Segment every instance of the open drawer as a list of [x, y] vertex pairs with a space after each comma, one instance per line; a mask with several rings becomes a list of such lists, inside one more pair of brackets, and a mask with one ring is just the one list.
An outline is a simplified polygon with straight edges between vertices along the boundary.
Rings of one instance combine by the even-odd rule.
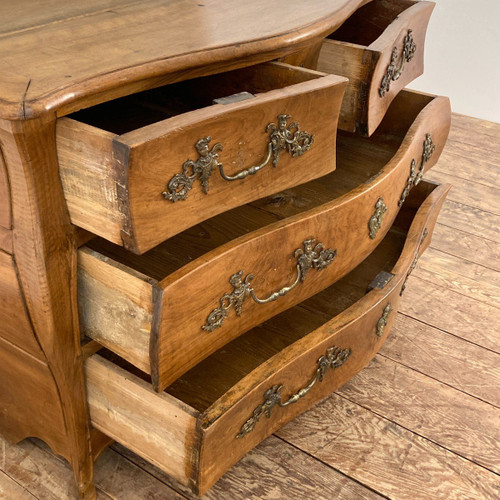
[[424, 43], [428, 22], [434, 6], [433, 2], [409, 0], [374, 0], [359, 9], [337, 30], [325, 40], [321, 48], [317, 65], [317, 70], [345, 76], [350, 79], [342, 105], [339, 128], [346, 131], [357, 132], [363, 135], [371, 135], [378, 126], [390, 104], [400, 90], [423, 73]]
[[335, 141], [339, 111], [347, 79], [280, 63], [267, 63], [242, 69], [173, 84], [119, 99], [78, 112], [57, 121], [57, 146], [62, 184], [71, 219], [74, 224], [137, 253], [142, 253], [179, 232], [224, 211], [286, 188], [321, 176], [335, 169]]
[[396, 99], [379, 131], [369, 139], [345, 133], [338, 136], [338, 168], [332, 174], [217, 216], [177, 235], [141, 256], [135, 255], [102, 239], [95, 239], [79, 250], [79, 304], [82, 331], [151, 376], [155, 388], [160, 391], [213, 352], [256, 325], [304, 300], [332, 284], [350, 271], [375, 249], [389, 229], [403, 201], [414, 185], [418, 183], [424, 171], [437, 161], [448, 135], [450, 120], [449, 99], [405, 91]]
[[134, 451], [201, 495], [234, 463], [263, 439], [300, 413], [347, 381], [366, 365], [380, 348], [393, 323], [405, 283], [419, 256], [429, 244], [436, 219], [449, 188], [422, 181], [410, 194], [392, 228], [374, 252], [353, 271], [335, 284], [304, 302], [278, 315], [236, 339], [194, 367], [159, 395], [153, 391], [147, 376], [110, 352], [103, 351], [90, 357], [85, 364], [90, 417], [93, 426]]

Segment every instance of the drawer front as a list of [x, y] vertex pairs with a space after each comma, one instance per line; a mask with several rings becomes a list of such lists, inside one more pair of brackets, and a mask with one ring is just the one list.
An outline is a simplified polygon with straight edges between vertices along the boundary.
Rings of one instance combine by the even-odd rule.
[[[393, 99], [408, 84], [423, 73], [424, 61], [424, 44], [428, 22], [434, 6], [433, 2], [398, 0], [389, 3], [385, 0], [375, 0], [360, 9], [336, 32], [326, 39], [321, 47], [317, 66], [318, 70], [345, 76], [350, 79], [342, 105], [339, 125], [340, 129], [370, 136], [380, 123]], [[366, 37], [373, 33], [379, 36], [368, 45]], [[359, 34], [359, 24], [366, 27], [366, 34]], [[384, 21], [388, 23], [380, 34]], [[354, 33], [349, 32], [352, 24]], [[345, 39], [353, 41], [346, 43]], [[356, 22], [358, 29], [354, 28]]]
[[[429, 168], [438, 160], [449, 130], [449, 101], [437, 97], [426, 106], [415, 122], [399, 150], [376, 177], [341, 197], [295, 216], [271, 224], [221, 246], [186, 265], [157, 284], [147, 284], [141, 277], [126, 275], [106, 258], [86, 249], [80, 251], [80, 303], [82, 310], [82, 331], [151, 375], [155, 388], [160, 391], [213, 352], [243, 333], [282, 311], [291, 307], [332, 284], [350, 271], [372, 252], [390, 228], [403, 200], [411, 190], [423, 168]], [[238, 224], [238, 220], [231, 221], [226, 223]]]
[[[393, 277], [387, 285], [383, 283], [342, 313], [305, 337], [287, 348], [252, 372], [215, 403], [202, 417], [202, 426], [204, 430], [202, 451], [200, 457], [200, 475], [198, 480], [201, 492], [205, 491], [235, 462], [270, 434], [348, 381], [372, 359], [389, 333], [396, 315], [401, 295], [405, 287], [408, 274], [412, 272], [418, 258], [429, 245], [436, 220], [450, 186], [437, 187], [422, 204], [413, 222], [402, 254], [392, 272]], [[229, 451], [222, 456], [216, 452], [221, 449]]]
[[[115, 136], [70, 119], [59, 120], [58, 142], [62, 181], [72, 219], [75, 224], [138, 253], [142, 253], [179, 232], [217, 214], [280, 190], [321, 176], [335, 169], [335, 140], [339, 110], [346, 84], [344, 78], [276, 63], [270, 63], [250, 69], [240, 70], [238, 78], [249, 81], [249, 88], [258, 90], [271, 82], [276, 89], [261, 93], [237, 95], [206, 107], [178, 115], [119, 136]], [[227, 82], [228, 91], [234, 88]]]
[[[410, 203], [420, 207], [414, 217], [399, 258], [389, 275], [391, 279], [377, 284], [359, 300], [339, 314], [269, 358], [242, 378], [201, 414], [182, 401], [167, 393], [156, 394], [149, 385], [122, 368], [96, 354], [86, 360], [87, 390], [91, 422], [97, 428], [133, 450], [200, 494], [204, 493], [230, 466], [271, 433], [327, 395], [351, 378], [369, 362], [380, 348], [389, 333], [395, 318], [403, 287], [417, 259], [429, 244], [436, 220], [449, 187], [427, 184], [419, 190], [419, 196], [410, 195]], [[237, 366], [245, 361], [236, 359]], [[211, 383], [207, 373], [206, 384]]]

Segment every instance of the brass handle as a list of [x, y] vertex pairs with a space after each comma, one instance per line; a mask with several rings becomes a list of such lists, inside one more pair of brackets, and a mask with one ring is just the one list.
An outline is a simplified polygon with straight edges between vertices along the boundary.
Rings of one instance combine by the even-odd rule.
[[272, 160], [273, 167], [277, 166], [281, 152], [285, 151], [292, 157], [299, 157], [310, 149], [314, 141], [314, 136], [301, 130], [298, 122], [286, 123], [291, 115], [281, 114], [278, 117], [278, 125], [271, 123], [267, 125], [266, 131], [269, 135], [269, 139], [266, 156], [262, 163], [242, 170], [234, 175], [227, 175], [224, 171], [223, 165], [218, 161], [218, 152], [223, 151], [223, 145], [217, 142], [210, 150], [209, 145], [212, 138], [207, 136], [198, 140], [195, 145], [199, 157], [196, 161], [188, 160], [183, 164], [183, 171], [173, 176], [168, 183], [166, 190], [162, 194], [165, 200], [175, 202], [186, 199], [196, 179], [200, 180], [203, 193], [208, 194], [210, 175], [217, 168], [222, 178], [228, 181], [240, 180], [255, 174], [264, 167]]
[[400, 78], [404, 68], [405, 62], [410, 62], [413, 58], [417, 47], [413, 40], [412, 31], [410, 28], [403, 42], [403, 47], [399, 63], [398, 60], [398, 49], [394, 47], [391, 55], [391, 59], [381, 83], [379, 90], [379, 96], [382, 97], [389, 91], [391, 82]]
[[233, 292], [224, 294], [219, 300], [219, 306], [210, 313], [202, 329], [209, 332], [221, 327], [230, 310], [234, 308], [237, 316], [241, 316], [243, 303], [250, 296], [257, 304], [264, 304], [274, 301], [287, 294], [297, 286], [300, 282], [304, 282], [306, 275], [311, 268], [318, 270], [322, 270], [331, 264], [337, 255], [337, 251], [330, 248], [326, 249], [322, 243], [316, 243], [316, 239], [312, 238], [303, 242], [304, 249], [300, 248], [296, 249], [293, 254], [297, 261], [297, 275], [292, 284], [286, 286], [264, 298], [259, 298], [256, 294], [250, 283], [254, 276], [249, 273], [244, 279], [242, 270], [230, 276], [229, 282], [233, 288]]
[[307, 395], [310, 390], [318, 383], [322, 382], [325, 374], [328, 369], [334, 369], [340, 367], [348, 359], [352, 352], [350, 348], [344, 349], [334, 346], [327, 350], [326, 354], [320, 357], [317, 361], [317, 367], [315, 372], [309, 383], [289, 397], [286, 401], [282, 401], [281, 392], [284, 387], [283, 385], [274, 385], [264, 393], [264, 401], [254, 409], [252, 415], [242, 426], [235, 438], [242, 438], [249, 434], [253, 430], [260, 419], [264, 415], [268, 418], [270, 418], [272, 410], [275, 406], [285, 407], [296, 402], [300, 399]]
[[416, 167], [416, 162], [413, 158], [410, 167], [410, 174], [405, 187], [401, 195], [398, 205], [402, 206], [412, 187], [418, 185], [422, 178], [424, 174], [425, 166], [426, 164], [432, 156], [435, 150], [435, 146], [432, 140], [431, 134], [427, 132], [424, 142], [423, 147], [423, 151], [420, 166], [417, 172]]
[[409, 277], [415, 268], [418, 262], [420, 248], [422, 244], [426, 238], [428, 234], [428, 232], [427, 228], [424, 228], [424, 230], [421, 239], [417, 248], [416, 253], [407, 273], [403, 284], [400, 292], [400, 296], [402, 295], [406, 288], [407, 282]]

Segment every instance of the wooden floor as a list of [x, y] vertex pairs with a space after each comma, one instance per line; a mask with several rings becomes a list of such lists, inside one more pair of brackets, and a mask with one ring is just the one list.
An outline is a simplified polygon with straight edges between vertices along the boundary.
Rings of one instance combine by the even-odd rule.
[[[449, 141], [439, 163], [426, 177], [454, 185], [445, 204], [429, 249], [424, 255], [410, 279], [394, 329], [381, 351], [367, 368], [340, 390], [269, 438], [231, 469], [206, 495], [206, 499], [372, 499], [381, 497], [399, 499], [500, 499], [500, 125], [455, 115]], [[17, 445], [9, 445], [0, 438], [0, 499], [47, 499], [62, 500], [74, 498], [72, 474], [68, 466], [39, 441], [26, 440]], [[99, 459], [96, 468], [96, 481], [101, 499], [180, 499], [193, 497], [157, 469], [119, 445], [115, 445]]]

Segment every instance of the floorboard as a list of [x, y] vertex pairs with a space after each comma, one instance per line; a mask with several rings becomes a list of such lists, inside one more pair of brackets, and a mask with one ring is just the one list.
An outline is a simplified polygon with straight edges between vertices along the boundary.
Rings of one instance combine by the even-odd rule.
[[[430, 246], [410, 278], [391, 335], [370, 365], [336, 393], [296, 419], [262, 443], [225, 474], [204, 497], [211, 500], [368, 499], [390, 498], [395, 500], [462, 499], [498, 499], [500, 493], [500, 125], [454, 114], [448, 143], [438, 163], [426, 176], [439, 182], [450, 182], [453, 187], [440, 215]], [[68, 500], [74, 498], [74, 483], [69, 465], [38, 440], [27, 440], [11, 446], [0, 437], [0, 499]], [[102, 454], [96, 465], [96, 482], [99, 500], [194, 499], [192, 494], [156, 468], [122, 446], [116, 444]]]

